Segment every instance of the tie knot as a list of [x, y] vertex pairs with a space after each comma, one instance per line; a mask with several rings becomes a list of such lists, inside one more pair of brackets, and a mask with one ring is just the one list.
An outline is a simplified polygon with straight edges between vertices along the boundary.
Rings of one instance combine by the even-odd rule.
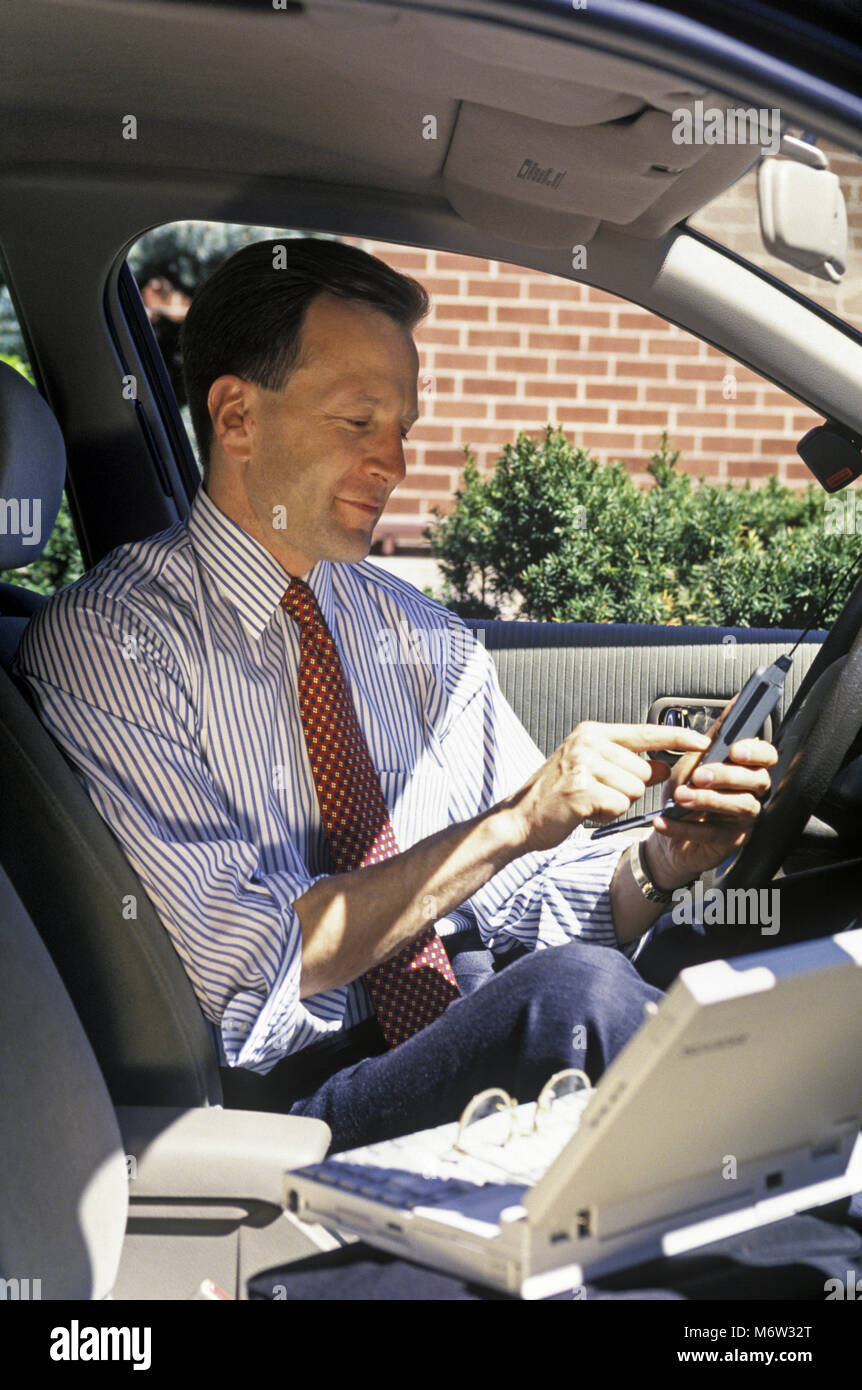
[[279, 603], [290, 614], [301, 628], [315, 631], [326, 630], [325, 624], [316, 599], [313, 592], [303, 579], [293, 578]]

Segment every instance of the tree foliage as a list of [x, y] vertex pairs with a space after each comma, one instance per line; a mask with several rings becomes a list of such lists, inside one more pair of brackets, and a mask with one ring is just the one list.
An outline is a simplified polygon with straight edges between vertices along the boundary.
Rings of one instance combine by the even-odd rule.
[[605, 464], [567, 440], [561, 427], [548, 426], [541, 439], [522, 432], [504, 451], [488, 477], [480, 473], [470, 449], [452, 513], [437, 517], [428, 534], [446, 583], [440, 600], [464, 616], [498, 617], [503, 611], [536, 620], [797, 627], [831, 622], [841, 607], [842, 593], [825, 602], [837, 575], [854, 558], [845, 536], [826, 533], [823, 494], [811, 484], [798, 494], [771, 477], [760, 487], [709, 484], [677, 469], [679, 451], [670, 450], [666, 433], [647, 466], [654, 485], [642, 490], [619, 461]]

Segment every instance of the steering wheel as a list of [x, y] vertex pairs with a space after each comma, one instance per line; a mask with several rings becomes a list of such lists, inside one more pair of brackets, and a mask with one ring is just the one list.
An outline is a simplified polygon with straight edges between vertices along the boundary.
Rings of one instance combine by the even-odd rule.
[[796, 842], [840, 767], [862, 724], [862, 582], [859, 583], [839, 616], [801, 684], [774, 737], [780, 760], [772, 770], [772, 790], [743, 847], [716, 887], [766, 888]]

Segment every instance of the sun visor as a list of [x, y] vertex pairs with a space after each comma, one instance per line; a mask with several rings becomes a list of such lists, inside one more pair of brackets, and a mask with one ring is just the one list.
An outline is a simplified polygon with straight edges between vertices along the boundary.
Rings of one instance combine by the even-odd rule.
[[[677, 189], [686, 214], [713, 196], [713, 178], [703, 176], [716, 149], [701, 143], [679, 143], [680, 122], [672, 113], [650, 109], [623, 120], [576, 127], [541, 122], [482, 105], [462, 103], [443, 173], [444, 192], [452, 205], [465, 220], [518, 241], [539, 246], [568, 246], [589, 241], [603, 221], [623, 228], [644, 218], [651, 208]], [[727, 162], [719, 158], [715, 182], [720, 190], [741, 174], [740, 163], [753, 161], [756, 151], [735, 150], [734, 176], [728, 177]], [[701, 164], [700, 177], [692, 177], [691, 207], [685, 207], [684, 185]]]

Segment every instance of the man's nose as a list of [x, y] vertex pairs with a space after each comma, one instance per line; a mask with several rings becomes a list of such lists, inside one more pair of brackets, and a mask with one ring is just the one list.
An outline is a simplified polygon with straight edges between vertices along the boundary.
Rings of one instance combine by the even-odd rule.
[[406, 472], [406, 465], [404, 453], [404, 441], [399, 424], [392, 429], [382, 430], [376, 434], [369, 450], [365, 465], [368, 471], [375, 474], [385, 481], [390, 487], [394, 487], [404, 479]]

